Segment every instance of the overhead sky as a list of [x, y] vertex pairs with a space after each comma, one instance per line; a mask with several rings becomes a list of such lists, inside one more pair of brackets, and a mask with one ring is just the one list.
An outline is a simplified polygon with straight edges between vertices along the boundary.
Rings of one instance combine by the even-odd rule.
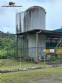
[[18, 5], [21, 5], [23, 7], [19, 8], [4, 8], [0, 7], [0, 29], [1, 31], [14, 33], [16, 29], [16, 25], [15, 27], [16, 23], [16, 12], [20, 12], [26, 10], [27, 8], [32, 6], [35, 5], [44, 7], [46, 11], [46, 29], [51, 30], [57, 29], [62, 27], [62, 0], [0, 0], [0, 6], [5, 5], [7, 5], [9, 1], [13, 1], [14, 2]]

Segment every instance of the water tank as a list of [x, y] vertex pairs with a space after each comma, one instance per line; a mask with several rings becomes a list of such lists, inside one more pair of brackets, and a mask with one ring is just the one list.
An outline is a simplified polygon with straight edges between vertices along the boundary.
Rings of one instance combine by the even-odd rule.
[[45, 16], [46, 14], [45, 9], [39, 6], [33, 6], [29, 8], [24, 12], [24, 32], [27, 31], [33, 30], [36, 29], [40, 29], [44, 30], [45, 28]]

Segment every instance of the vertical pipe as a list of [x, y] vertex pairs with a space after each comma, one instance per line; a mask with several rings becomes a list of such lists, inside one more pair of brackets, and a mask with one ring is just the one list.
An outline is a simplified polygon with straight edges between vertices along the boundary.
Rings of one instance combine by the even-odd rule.
[[18, 33], [16, 36], [16, 52], [17, 56], [16, 54], [17, 58], [19, 58], [18, 55]]
[[36, 33], [36, 60], [34, 61], [38, 62], [38, 33]]

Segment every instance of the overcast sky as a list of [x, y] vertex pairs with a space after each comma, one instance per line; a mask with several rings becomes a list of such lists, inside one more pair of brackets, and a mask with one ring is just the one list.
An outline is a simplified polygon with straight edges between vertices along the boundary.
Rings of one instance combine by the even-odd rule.
[[22, 7], [20, 8], [4, 8], [0, 7], [0, 29], [1, 31], [10, 32], [12, 33], [15, 32], [16, 28], [15, 23], [16, 25], [16, 19], [15, 21], [16, 17], [16, 12], [17, 12], [21, 11], [19, 12], [26, 10], [27, 8], [32, 6], [35, 5], [44, 7], [46, 11], [46, 29], [51, 30], [52, 30], [56, 29], [61, 28], [62, 24], [62, 0], [0, 0], [0, 6], [3, 5], [7, 5], [9, 1], [17, 2], [15, 3], [18, 5], [22, 5]]

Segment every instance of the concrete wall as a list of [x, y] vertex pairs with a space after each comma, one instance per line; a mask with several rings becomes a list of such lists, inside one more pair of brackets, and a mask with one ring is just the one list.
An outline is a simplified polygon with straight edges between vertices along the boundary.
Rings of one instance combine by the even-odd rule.
[[46, 37], [47, 36], [43, 35], [40, 34], [38, 40], [38, 44], [39, 48], [38, 51], [39, 57], [41, 60], [43, 56], [44, 59], [45, 54], [44, 49], [45, 51], [46, 45]]
[[22, 13], [17, 13], [16, 16], [16, 25], [17, 31], [15, 32], [20, 33], [24, 31], [24, 20], [23, 22], [24, 18], [24, 12], [20, 12]]
[[24, 56], [25, 60], [26, 59], [29, 57], [34, 58], [32, 59], [37, 60], [39, 58], [41, 61], [42, 57], [46, 56], [45, 55], [44, 50], [46, 47], [46, 36], [41, 34], [38, 34], [38, 38], [38, 42], [37, 43], [36, 37], [37, 35], [35, 34], [29, 34], [25, 35], [19, 36], [18, 43], [18, 55], [20, 56]]
[[30, 34], [32, 35], [28, 35], [28, 54], [29, 56], [34, 58], [36, 54], [36, 34]]
[[16, 16], [16, 33], [20, 33], [21, 31], [21, 13], [17, 13]]
[[[41, 60], [42, 57], [45, 55], [44, 50], [46, 48], [46, 37], [44, 35], [38, 35], [38, 44], [37, 44], [38, 45], [36, 49], [36, 34], [31, 34], [31, 35], [28, 35], [28, 49], [29, 51], [28, 51], [28, 54], [30, 57], [33, 57], [35, 59], [37, 56], [36, 56], [36, 51], [39, 58]], [[37, 49], [37, 50], [36, 50]]]
[[28, 43], [27, 36], [25, 35], [19, 35], [18, 38], [18, 57], [22, 57], [22, 59], [26, 59], [24, 60], [28, 59]]

